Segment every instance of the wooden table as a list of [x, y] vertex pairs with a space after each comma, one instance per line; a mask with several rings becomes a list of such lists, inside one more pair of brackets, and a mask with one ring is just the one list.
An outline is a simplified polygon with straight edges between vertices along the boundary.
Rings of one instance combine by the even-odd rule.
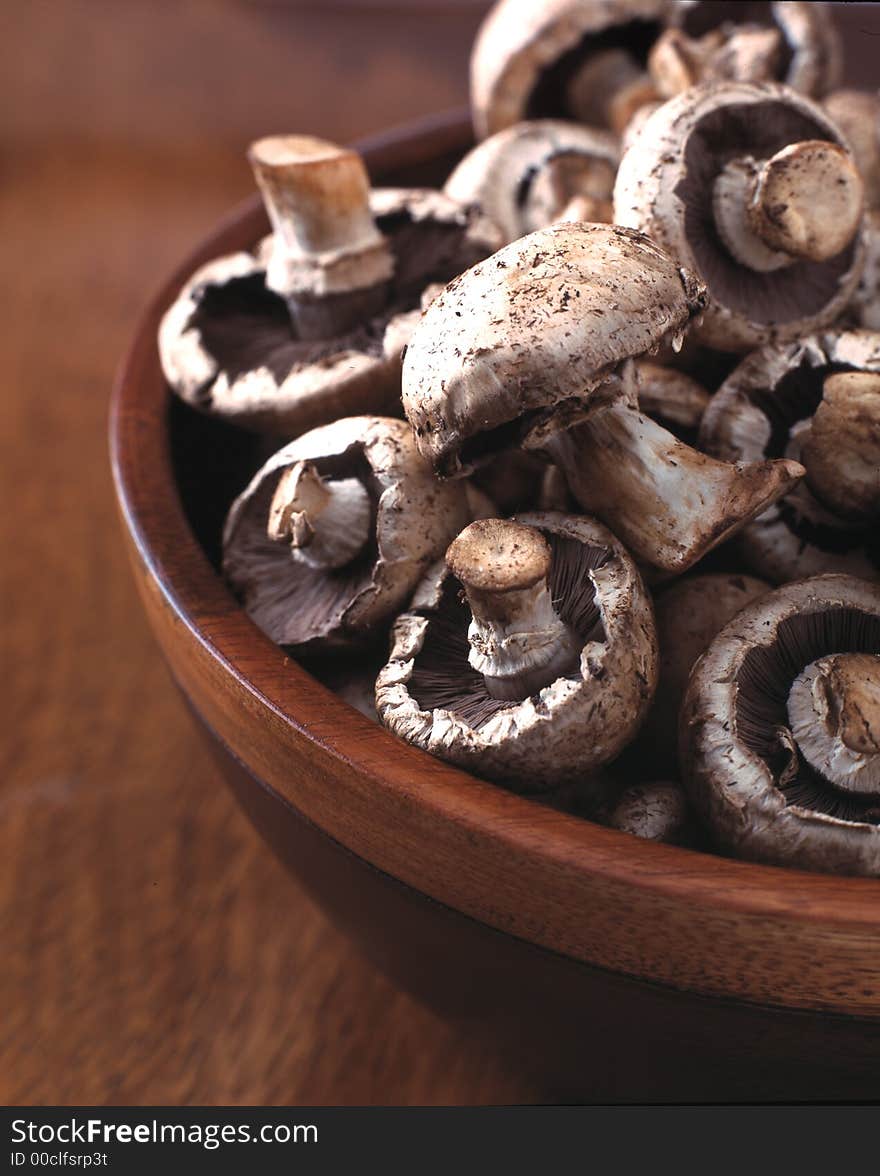
[[21, 5], [3, 16], [9, 29], [2, 43], [4, 180], [0, 192], [3, 279], [2, 588], [3, 709], [0, 880], [3, 965], [0, 971], [0, 1101], [27, 1103], [417, 1103], [533, 1101], [540, 1095], [384, 981], [358, 957], [289, 879], [239, 813], [193, 730], [146, 627], [124, 560], [106, 454], [106, 408], [111, 376], [149, 291], [207, 226], [252, 188], [242, 149], [250, 138], [274, 129], [308, 129], [342, 139], [464, 101], [467, 47], [478, 17], [472, 5], [445, 17], [427, 10], [396, 21], [392, 13], [233, 3]]

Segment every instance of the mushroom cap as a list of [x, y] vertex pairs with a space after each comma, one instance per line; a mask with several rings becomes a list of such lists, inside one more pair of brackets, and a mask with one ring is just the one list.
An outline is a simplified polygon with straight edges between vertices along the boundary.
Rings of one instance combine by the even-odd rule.
[[747, 605], [771, 590], [770, 584], [754, 577], [732, 573], [717, 573], [687, 576], [668, 586], [657, 595], [654, 602], [657, 633], [660, 653], [658, 691], [637, 741], [641, 751], [650, 758], [653, 770], [673, 768], [677, 761], [677, 731], [679, 712], [692, 668], [720, 630]]
[[794, 781], [783, 779], [790, 754], [778, 733], [787, 727], [786, 703], [791, 684], [807, 665], [821, 657], [840, 652], [880, 652], [880, 586], [847, 576], [829, 575], [808, 579], [779, 588], [746, 607], [723, 629], [694, 668], [682, 709], [680, 735], [688, 796], [724, 850], [747, 859], [833, 873], [880, 875], [880, 830], [870, 804], [827, 787], [822, 794], [826, 812], [816, 807], [819, 790], [800, 779], [806, 769], [799, 764]]
[[602, 184], [602, 195], [610, 202], [614, 176], [620, 159], [617, 141], [611, 134], [565, 120], [541, 119], [514, 124], [478, 143], [460, 162], [447, 179], [443, 191], [463, 205], [477, 204], [502, 233], [506, 243], [541, 225], [526, 224], [525, 207], [529, 192], [536, 177], [548, 163], [562, 156], [576, 158], [600, 171], [608, 171], [607, 192]]
[[863, 264], [864, 244], [860, 231], [840, 253], [826, 261], [799, 260], [771, 272], [758, 272], [736, 261], [722, 242], [714, 222], [713, 183], [730, 161], [747, 156], [765, 160], [797, 141], [824, 140], [848, 149], [839, 131], [819, 106], [785, 86], [770, 84], [727, 83], [698, 85], [669, 100], [647, 118], [622, 158], [615, 185], [614, 202], [615, 221], [647, 233], [680, 264], [700, 275], [708, 287], [707, 308], [692, 333], [698, 341], [723, 351], [745, 351], [767, 343], [790, 341], [830, 324], [843, 312], [857, 285]]
[[596, 390], [625, 359], [657, 349], [667, 337], [680, 334], [702, 305], [702, 287], [642, 234], [613, 226], [563, 223], [547, 227], [514, 242], [452, 281], [428, 308], [410, 340], [403, 365], [403, 404], [422, 452], [441, 476], [458, 476], [495, 451], [517, 443], [536, 448], [544, 437], [587, 416], [596, 400]]
[[[375, 630], [403, 604], [428, 566], [436, 560], [470, 518], [464, 484], [436, 482], [416, 450], [409, 427], [403, 421], [367, 416], [347, 418], [313, 430], [282, 448], [269, 459], [231, 506], [223, 531], [223, 570], [254, 622], [276, 643], [298, 647], [318, 642], [347, 644]], [[272, 541], [266, 533], [269, 510], [276, 487], [285, 470], [300, 461], [310, 461], [327, 478], [359, 476], [375, 502], [375, 539], [349, 567], [330, 572], [293, 561], [288, 545]]]
[[333, 340], [301, 341], [294, 337], [285, 300], [265, 286], [271, 236], [261, 241], [254, 255], [244, 252], [213, 260], [192, 275], [160, 324], [159, 348], [164, 374], [175, 392], [191, 406], [253, 430], [289, 437], [356, 412], [399, 413], [400, 357], [410, 332], [405, 313], [418, 306], [422, 290], [432, 282], [448, 280], [501, 245], [498, 230], [476, 209], [466, 209], [442, 193], [424, 189], [375, 189], [369, 203], [379, 229], [388, 237], [396, 263], [387, 312]]
[[[708, 454], [730, 462], [746, 462], [782, 456], [797, 458], [800, 451], [796, 438], [799, 422], [808, 422], [821, 402], [825, 377], [831, 373], [849, 370], [880, 372], [880, 333], [843, 330], [808, 336], [797, 342], [767, 346], [749, 355], [738, 365], [711, 400], [701, 423], [699, 444]], [[804, 479], [785, 497], [743, 528], [737, 540], [748, 568], [776, 583], [840, 571], [867, 579], [880, 579], [880, 549], [876, 525], [844, 520], [819, 503]]]
[[604, 48], [611, 44], [629, 48], [633, 43], [633, 24], [642, 25], [647, 33], [645, 52], [660, 28], [669, 0], [498, 0], [485, 19], [474, 43], [470, 68], [472, 114], [478, 140], [530, 117], [564, 117], [564, 104], [554, 95], [549, 96], [551, 109], [541, 109], [540, 81], [555, 67], [564, 76], [575, 63], [590, 52], [590, 41], [605, 33], [600, 45]]
[[724, 23], [736, 22], [774, 25], [780, 29], [784, 43], [781, 73], [777, 80], [806, 95], [819, 98], [838, 83], [844, 62], [841, 37], [827, 4], [814, 2], [752, 3], [719, 4], [704, 0], [673, 0], [669, 17], [670, 24], [682, 28], [692, 36], [699, 36]]
[[[594, 520], [552, 512], [518, 515], [517, 521], [541, 531], [555, 551], [550, 583], [562, 617], [584, 637], [579, 674], [559, 678], [522, 702], [489, 701], [480, 677], [468, 667], [467, 630], [470, 614], [459, 601], [456, 581], [441, 562], [431, 569], [415, 593], [410, 609], [394, 625], [390, 659], [377, 680], [377, 706], [381, 721], [397, 735], [430, 753], [520, 791], [542, 790], [583, 778], [590, 770], [611, 760], [633, 737], [647, 710], [656, 682], [657, 647], [650, 600], [631, 557], [609, 531]], [[576, 599], [583, 612], [567, 620], [561, 598]], [[446, 706], [422, 701], [438, 690]], [[565, 585], [552, 577], [569, 575], [574, 567], [577, 576]], [[594, 589], [586, 608], [583, 587]], [[450, 698], [450, 689], [463, 691], [461, 699]], [[438, 685], [437, 666], [445, 677]]]
[[689, 813], [689, 805], [683, 789], [679, 784], [671, 781], [650, 781], [631, 785], [622, 792], [607, 819], [607, 824], [611, 827], [644, 839], [675, 844], [687, 839]]
[[695, 441], [701, 420], [711, 398], [706, 389], [695, 379], [682, 371], [645, 360], [640, 360], [635, 363], [638, 371], [638, 403], [640, 411], [659, 423], [679, 439], [691, 445]]
[[854, 296], [847, 311], [847, 318], [852, 319], [855, 325], [874, 331], [880, 331], [880, 208], [867, 211], [864, 220], [865, 262], [861, 277]]

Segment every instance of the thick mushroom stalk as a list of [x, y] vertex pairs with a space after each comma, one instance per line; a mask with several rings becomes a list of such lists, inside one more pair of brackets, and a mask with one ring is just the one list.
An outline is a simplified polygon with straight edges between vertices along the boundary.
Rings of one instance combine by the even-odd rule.
[[637, 378], [632, 360], [622, 366], [621, 379], [628, 392], [626, 398], [596, 409], [585, 421], [548, 439], [543, 446], [564, 473], [570, 489], [582, 509], [602, 519], [644, 565], [679, 574], [786, 493], [805, 473], [797, 461], [779, 460], [736, 464], [711, 458], [688, 445], [634, 407]]
[[844, 148], [825, 140], [808, 140], [789, 145], [762, 163], [747, 155], [730, 161], [716, 178], [713, 193], [713, 209], [717, 230], [733, 258], [758, 272], [771, 272], [800, 260], [819, 262], [834, 258], [852, 241], [860, 225], [865, 189], [855, 163]]
[[310, 461], [300, 461], [288, 468], [279, 480], [271, 503], [267, 527], [268, 537], [278, 542], [289, 542], [293, 557], [315, 568], [332, 569], [343, 567], [350, 563], [361, 553], [371, 534], [372, 507], [368, 492], [358, 478], [324, 480]]
[[652, 80], [626, 49], [611, 48], [590, 55], [579, 69], [574, 72], [566, 87], [566, 107], [575, 120], [590, 125], [607, 126], [617, 134], [621, 134], [633, 115], [641, 106], [657, 100], [659, 95]]
[[807, 471], [807, 481], [814, 492], [830, 509], [843, 518], [867, 520], [880, 515], [880, 373], [852, 371], [836, 373], [826, 377], [823, 386], [823, 399], [813, 417], [802, 446], [801, 459]]
[[390, 246], [375, 224], [369, 206], [370, 184], [363, 162], [356, 153], [310, 135], [269, 136], [253, 143], [248, 155], [274, 231], [266, 278], [267, 286], [286, 299], [298, 338], [310, 340], [330, 338], [341, 334], [383, 309], [394, 264]]
[[853, 653], [827, 656], [811, 663], [795, 680], [789, 693], [787, 707], [792, 736], [806, 762], [829, 783], [842, 790], [865, 795], [880, 795], [880, 655]]
[[482, 676], [491, 697], [503, 700], [525, 699], [578, 666], [581, 640], [555, 613], [548, 585], [551, 562], [550, 546], [538, 530], [515, 522], [492, 519], [473, 522], [451, 544], [446, 555], [447, 566], [464, 587], [473, 618], [468, 631], [470, 665]]

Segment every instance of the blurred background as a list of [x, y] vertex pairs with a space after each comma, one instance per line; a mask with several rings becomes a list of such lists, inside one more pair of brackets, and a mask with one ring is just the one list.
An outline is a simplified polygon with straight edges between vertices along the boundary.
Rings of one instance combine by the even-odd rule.
[[[230, 206], [253, 191], [244, 153], [250, 139], [276, 131], [307, 131], [344, 141], [466, 102], [468, 52], [487, 3], [258, 0], [0, 0], [0, 220], [3, 502], [0, 518], [0, 648], [3, 688], [0, 752], [0, 1008], [0, 1099], [5, 1103], [255, 1104], [536, 1102], [543, 1093], [394, 990], [352, 951], [290, 881], [233, 805], [187, 718], [146, 628], [123, 557], [106, 453], [106, 410], [111, 379], [145, 301], [164, 276]], [[880, 15], [877, 5], [837, 5], [853, 57], [847, 84], [876, 86]]]

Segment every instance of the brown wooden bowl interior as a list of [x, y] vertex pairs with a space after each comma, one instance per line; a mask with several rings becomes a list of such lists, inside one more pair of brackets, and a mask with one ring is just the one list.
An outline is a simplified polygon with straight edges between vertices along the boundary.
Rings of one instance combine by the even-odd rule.
[[[256, 463], [255, 442], [237, 431], [193, 415], [172, 399], [161, 373], [155, 338], [161, 315], [193, 268], [212, 257], [251, 246], [269, 228], [256, 198], [233, 211], [184, 262], [149, 305], [116, 381], [111, 412], [111, 450], [117, 491], [136, 576], [145, 607], [173, 673], [197, 713], [280, 804], [291, 804], [324, 832], [367, 862], [440, 903], [514, 936], [600, 968], [684, 990], [768, 1005], [870, 1016], [880, 1015], [880, 883], [764, 867], [636, 839], [510, 794], [401, 743], [342, 702], [267, 639], [248, 619], [215, 570], [219, 527], [226, 504]], [[437, 183], [471, 140], [466, 116], [458, 113], [420, 122], [358, 145], [377, 183]]]

